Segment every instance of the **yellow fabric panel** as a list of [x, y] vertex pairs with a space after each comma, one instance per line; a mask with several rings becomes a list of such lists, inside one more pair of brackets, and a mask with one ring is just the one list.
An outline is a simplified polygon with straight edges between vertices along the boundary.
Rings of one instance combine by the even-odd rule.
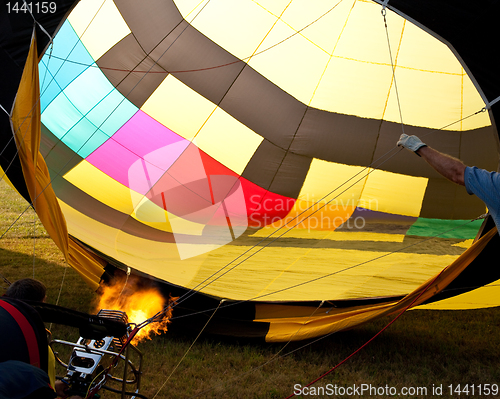
[[384, 114], [385, 107], [392, 79], [392, 73], [389, 65], [383, 65], [358, 61], [351, 58], [334, 57], [326, 69], [320, 85], [316, 90], [315, 95], [310, 104], [313, 107], [320, 109], [369, 118], [381, 119]]
[[[396, 68], [396, 76], [398, 89], [404, 88], [403, 92], [400, 91], [400, 95], [399, 99], [402, 111], [403, 123], [411, 125], [418, 125], [424, 113], [427, 125], [441, 128], [461, 119], [462, 79], [461, 74], [444, 74], [400, 68]], [[399, 109], [395, 89], [393, 88], [388, 104], [385, 119], [395, 121], [399, 120]], [[455, 131], [460, 126], [451, 126]]]
[[[242, 0], [237, 3], [226, 0], [211, 3], [179, 2], [179, 8], [189, 21], [205, 35], [234, 55], [245, 60], [261, 74], [305, 104], [321, 109], [369, 118], [379, 118], [400, 123], [400, 117], [396, 99], [389, 49], [380, 5], [372, 1], [310, 2], [303, 0], [273, 2]], [[387, 9], [387, 24], [404, 122], [411, 125], [440, 128], [481, 109], [484, 105], [480, 96], [451, 50], [441, 42], [396, 14]], [[461, 129], [471, 129], [490, 125], [489, 115], [480, 114], [461, 123]], [[222, 19], [224, 24], [213, 24], [215, 17]], [[202, 13], [196, 14], [205, 5]]]
[[91, 252], [88, 251], [79, 244], [73, 237], [69, 237], [69, 255], [68, 262], [80, 275], [89, 286], [94, 290], [98, 289], [101, 277], [104, 272], [104, 268], [107, 263]]
[[[316, 159], [313, 160], [298, 198], [302, 200], [314, 202], [330, 201], [322, 211], [335, 210], [353, 211], [356, 206], [376, 211], [387, 212], [409, 216], [419, 216], [422, 202], [428, 182], [427, 178], [409, 176], [378, 170], [373, 171], [369, 168], [339, 164]], [[306, 209], [298, 200], [295, 208]]]
[[159, 122], [187, 140], [193, 140], [200, 128], [213, 112], [217, 106], [187, 86], [171, 75], [169, 75], [159, 86], [140, 109]]
[[[192, 20], [191, 24], [214, 42], [219, 44], [230, 53], [241, 59], [245, 60], [252, 55], [268, 32], [276, 21], [276, 17], [261, 7], [257, 2], [245, 0], [236, 2], [232, 0], [221, 0], [208, 3], [203, 9], [203, 11]], [[225, 21], [222, 25], [213, 21]], [[191, 17], [187, 19], [191, 22]]]
[[50, 176], [44, 160], [39, 151], [41, 128], [39, 93], [38, 61], [35, 32], [33, 32], [32, 42], [18, 90], [11, 118], [20, 160], [27, 188], [32, 202], [40, 220], [49, 234], [66, 258], [68, 254], [68, 240], [65, 221], [57, 202], [55, 195], [50, 184]]
[[61, 208], [68, 222], [68, 230], [69, 234], [92, 247], [114, 258], [117, 256], [115, 241], [118, 230], [98, 222], [82, 214], [61, 200], [59, 200]]
[[[193, 142], [203, 151], [236, 173], [241, 174], [263, 139], [263, 138], [221, 109], [217, 108], [203, 126]], [[227, 151], [229, 147], [232, 151]]]
[[[364, 2], [356, 1], [348, 17], [345, 28], [334, 53], [334, 57], [338, 57], [348, 59], [353, 59], [359, 62], [377, 64], [390, 66], [390, 61], [384, 20], [381, 14], [381, 6], [373, 2]], [[405, 23], [403, 19], [394, 13], [388, 11], [386, 16], [389, 29], [389, 34], [391, 47], [394, 51], [398, 50], [401, 35]], [[352, 1], [347, 2], [352, 4]]]
[[[286, 232], [285, 237], [290, 238], [303, 238], [321, 240], [344, 241], [370, 241], [375, 242], [379, 241], [384, 242], [403, 242], [405, 235], [401, 234], [393, 234], [351, 231], [349, 232], [337, 231], [331, 232], [324, 230], [312, 230], [295, 228]], [[268, 226], [251, 235], [253, 237], [274, 237], [284, 232], [285, 229], [279, 231], [275, 228]], [[468, 248], [470, 244], [463, 247]]]
[[458, 247], [465, 248], [465, 249], [470, 247], [474, 241], [474, 239], [468, 239], [453, 245], [454, 246]]
[[[263, 318], [264, 319], [256, 318], [255, 321], [270, 323], [270, 327], [266, 337], [266, 342], [282, 342], [302, 340], [348, 329], [382, 316], [388, 313], [389, 308], [397, 306], [395, 302], [388, 305], [380, 305], [363, 307], [347, 310], [334, 310], [327, 315], [324, 314], [318, 315], [314, 308], [308, 316], [273, 319]], [[259, 314], [260, 305], [258, 305], [256, 314]]]
[[422, 305], [415, 308], [416, 309], [439, 310], [458, 310], [479, 309], [500, 306], [500, 301], [497, 299], [500, 298], [500, 279], [490, 284], [472, 291], [446, 299], [426, 305]]
[[123, 185], [101, 171], [86, 160], [82, 160], [79, 164], [64, 175], [65, 179], [97, 200], [127, 215], [130, 215], [143, 223], [160, 230], [171, 232], [172, 230], [170, 223], [169, 213], [142, 195]]
[[68, 220], [68, 227], [69, 233], [90, 246], [135, 269], [172, 283], [187, 286], [196, 273], [205, 255], [185, 260], [181, 264], [176, 244], [153, 241], [136, 237], [112, 227], [106, 225], [88, 217], [61, 201], [61, 207]]
[[[273, 301], [292, 300], [303, 301], [307, 300], [344, 299], [392, 295], [403, 295], [417, 287], [422, 282], [452, 262], [457, 256], [445, 256], [418, 254], [378, 252], [319, 247], [279, 246], [270, 246], [246, 260], [249, 254], [253, 254], [258, 248], [226, 245], [223, 249], [212, 251], [206, 259], [192, 284], [200, 283], [244, 252], [250, 251], [237, 261], [238, 266], [228, 274], [210, 284], [203, 292], [231, 299]], [[244, 287], [234, 285], [234, 280], [247, 282]]]
[[410, 22], [406, 22], [404, 27], [403, 38], [397, 54], [397, 66], [400, 67], [418, 71], [433, 71], [433, 73], [459, 75], [462, 73], [462, 67], [457, 61], [455, 56], [446, 45], [425, 32]]
[[356, 207], [347, 205], [340, 206], [332, 202], [327, 204], [322, 202], [316, 203], [298, 200], [286, 217], [278, 220], [270, 225], [271, 228], [282, 228], [281, 234], [287, 229], [319, 230], [334, 230], [351, 217]]
[[96, 60], [98, 59], [115, 44], [131, 32], [112, 0], [99, 1], [93, 0], [81, 0], [69, 16], [68, 19], [76, 33], [80, 38], [92, 57]]
[[[423, 34], [419, 28], [410, 23], [406, 23], [403, 41], [398, 53], [396, 75], [398, 86], [404, 88], [404, 94], [400, 98], [404, 112], [403, 114], [404, 122], [408, 124], [418, 124], [418, 120], [422, 117], [422, 112], [431, 113], [426, 115], [433, 118], [437, 127], [443, 127], [462, 118], [478, 111], [484, 106], [484, 102], [470, 79], [447, 46], [430, 35]], [[487, 113], [482, 113], [473, 118], [462, 121], [446, 128], [452, 130], [467, 130], [490, 125], [491, 122]], [[445, 102], [452, 98], [456, 101], [451, 111], [443, 112]], [[395, 120], [399, 115], [395, 107], [395, 99], [391, 98], [392, 102], [390, 119]], [[427, 93], [434, 91], [435, 95], [429, 96], [427, 104], [422, 103], [421, 98]], [[453, 97], [445, 97], [445, 92], [452, 93]]]
[[[78, 188], [97, 200], [125, 214], [131, 214], [134, 210], [132, 195], [139, 195], [132, 190], [113, 179], [85, 160], [83, 160], [62, 177]], [[137, 198], [135, 200], [137, 204], [141, 200]]]
[[410, 176], [379, 170], [374, 170], [368, 177], [363, 193], [359, 202], [359, 206], [371, 210], [416, 217], [420, 215], [421, 208], [423, 199], [428, 182], [428, 178]]
[[[315, 2], [313, 7], [309, 0], [294, 0], [289, 4], [281, 17], [281, 21], [288, 25], [292, 29], [329, 55], [333, 54], [338, 43], [343, 33], [346, 23], [349, 19], [355, 1], [351, 0], [338, 2]], [[272, 3], [274, 0], [267, 0], [267, 3]]]
[[[295, 34], [294, 30], [281, 21], [277, 21], [274, 27], [265, 38], [257, 51], [257, 55], [250, 60], [248, 64], [294, 97], [300, 99], [308, 105], [313, 96], [315, 90], [330, 59], [329, 54], [299, 34]], [[272, 48], [271, 50], [260, 53], [263, 49]]]
[[288, 11], [290, 8], [297, 0], [292, 1], [288, 0], [257, 0], [256, 3], [267, 11], [275, 16], [278, 16], [282, 14], [284, 10]]
[[96, 288], [103, 270], [104, 263], [96, 256], [89, 253], [69, 238], [65, 219], [60, 206], [51, 185], [50, 176], [45, 161], [39, 151], [40, 135], [39, 81], [38, 76], [38, 64], [35, 35], [34, 35], [17, 95], [12, 117], [12, 122], [15, 133], [15, 137], [18, 148], [18, 153], [27, 187], [38, 216], [50, 236], [61, 251], [70, 265], [82, 274], [91, 287]]
[[4, 180], [11, 188], [17, 192], [17, 190], [9, 179], [7, 175], [1, 167], [0, 165], [0, 180]]
[[298, 197], [298, 200], [312, 203], [320, 201], [322, 202], [331, 201], [328, 206], [341, 209], [346, 209], [358, 205], [359, 199], [368, 173], [371, 169], [363, 167], [347, 165], [324, 161], [319, 159], [313, 159], [310, 166], [308, 173]]
[[310, 315], [303, 314], [298, 317], [289, 317], [277, 318], [277, 310], [271, 308], [271, 312], [267, 312], [264, 305], [257, 305], [256, 310], [256, 316], [255, 321], [270, 322], [270, 327], [265, 340], [269, 342], [279, 342], [305, 339], [323, 335], [343, 330], [378, 317], [391, 314], [395, 315], [409, 308], [424, 302], [438, 292], [445, 288], [460, 272], [464, 270], [481, 251], [491, 238], [498, 232], [494, 228], [483, 237], [444, 270], [435, 276], [426, 281], [413, 291], [398, 302], [392, 302], [380, 305], [352, 308], [345, 310], [330, 309], [320, 311], [310, 308]]

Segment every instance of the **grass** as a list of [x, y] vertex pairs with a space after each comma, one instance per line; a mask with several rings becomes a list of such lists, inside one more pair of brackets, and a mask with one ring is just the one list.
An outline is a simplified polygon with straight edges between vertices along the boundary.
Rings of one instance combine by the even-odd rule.
[[[141, 393], [150, 398], [285, 398], [293, 392], [296, 383], [304, 386], [353, 353], [386, 325], [391, 319], [384, 318], [347, 332], [338, 333], [315, 342], [300, 342], [276, 344], [265, 344], [248, 340], [230, 339], [203, 335], [199, 338], [181, 331], [169, 332], [137, 346], [145, 355], [145, 362]], [[386, 386], [399, 391], [404, 388], [414, 389], [413, 393], [403, 397], [464, 397], [478, 397], [479, 385], [500, 383], [500, 309], [495, 308], [473, 311], [434, 311], [414, 310], [406, 313], [371, 343], [332, 373], [314, 385], [317, 392], [336, 385], [342, 389], [364, 386], [381, 389], [386, 397]], [[34, 277], [46, 283], [48, 290], [48, 302], [86, 312], [92, 312], [96, 295], [66, 263], [32, 211], [25, 212], [9, 230], [9, 227], [27, 207], [27, 203], [16, 194], [2, 181], [0, 185], [0, 235], [4, 234], [0, 242], [0, 274], [11, 281], [25, 277]], [[52, 324], [51, 329], [54, 338], [75, 341], [79, 335], [75, 328]], [[469, 383], [469, 395], [449, 391], [449, 384], [455, 389], [460, 384], [462, 388]], [[103, 398], [120, 397], [101, 390]], [[416, 391], [417, 387], [427, 388], [427, 395]], [[443, 386], [443, 395], [437, 395], [436, 387]], [[347, 397], [370, 397], [369, 392], [362, 395], [351, 395]], [[325, 395], [303, 395], [303, 397], [329, 397]], [[471, 383], [476, 391], [472, 396]], [[60, 367], [57, 374], [65, 374]]]

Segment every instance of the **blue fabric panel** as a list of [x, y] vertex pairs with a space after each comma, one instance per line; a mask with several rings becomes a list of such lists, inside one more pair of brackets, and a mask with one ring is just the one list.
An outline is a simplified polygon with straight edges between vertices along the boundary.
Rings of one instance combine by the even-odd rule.
[[54, 39], [52, 48], [48, 48], [39, 64], [41, 102], [42, 113], [50, 103], [62, 90], [91, 65], [95, 65], [94, 61], [81, 42], [68, 21], [66, 21], [63, 25]]

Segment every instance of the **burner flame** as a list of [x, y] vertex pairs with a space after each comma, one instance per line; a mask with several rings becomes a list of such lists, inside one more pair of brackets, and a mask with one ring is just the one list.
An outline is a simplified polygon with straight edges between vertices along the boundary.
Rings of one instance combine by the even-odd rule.
[[129, 278], [114, 278], [110, 284], [106, 283], [101, 285], [98, 291], [100, 295], [97, 309], [111, 309], [123, 311], [127, 314], [129, 322], [137, 325], [145, 321], [162, 312], [164, 313], [159, 317], [156, 317], [154, 322], [147, 324], [140, 329], [132, 341], [134, 345], [145, 340], [150, 339], [154, 336], [166, 332], [172, 313], [171, 307], [163, 311], [178, 298], [165, 298], [157, 288], [151, 284], [146, 284], [144, 279], [140, 279], [134, 276], [129, 276]]

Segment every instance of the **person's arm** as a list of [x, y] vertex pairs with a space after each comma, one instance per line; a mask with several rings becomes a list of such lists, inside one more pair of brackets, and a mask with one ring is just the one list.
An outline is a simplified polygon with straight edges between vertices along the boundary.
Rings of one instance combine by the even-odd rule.
[[436, 171], [449, 180], [463, 186], [465, 185], [464, 178], [466, 165], [460, 160], [438, 151], [428, 146], [424, 146], [417, 150], [416, 153], [426, 160]]
[[402, 134], [397, 144], [415, 153], [425, 159], [436, 171], [449, 180], [453, 182], [464, 186], [465, 182], [464, 178], [466, 166], [462, 161], [429, 147], [416, 136], [409, 136], [405, 134]]

